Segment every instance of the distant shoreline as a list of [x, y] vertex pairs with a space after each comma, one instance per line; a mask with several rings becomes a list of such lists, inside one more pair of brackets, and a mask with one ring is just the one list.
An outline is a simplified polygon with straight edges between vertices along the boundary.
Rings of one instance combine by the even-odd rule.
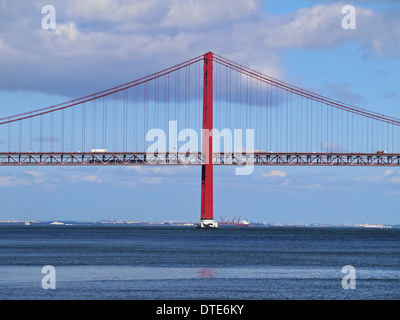
[[[40, 220], [14, 220], [0, 221], [0, 226], [11, 225], [21, 225], [28, 226], [36, 225], [67, 226], [89, 225], [118, 226], [162, 226], [195, 227], [197, 222], [181, 221], [126, 221], [109, 219], [111, 220], [86, 221], [64, 220], [38, 221]], [[400, 225], [392, 224], [336, 224], [314, 223], [269, 223], [251, 222], [249, 227], [287, 227], [310, 228], [362, 228], [381, 229], [400, 228]], [[245, 228], [245, 227], [225, 225], [220, 225], [219, 228]]]

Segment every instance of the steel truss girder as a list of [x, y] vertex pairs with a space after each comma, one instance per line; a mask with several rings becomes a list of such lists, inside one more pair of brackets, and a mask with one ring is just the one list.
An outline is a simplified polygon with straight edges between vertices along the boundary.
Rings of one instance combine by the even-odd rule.
[[[200, 152], [190, 153], [159, 153], [131, 152], [111, 152], [103, 153], [81, 152], [31, 152], [27, 153], [19, 152], [11, 152], [7, 153], [0, 153], [0, 166], [49, 166], [66, 165], [70, 166], [79, 165], [202, 165], [206, 164], [206, 156]], [[352, 153], [300, 153], [270, 152], [257, 152], [255, 153], [213, 153], [212, 161], [214, 165], [251, 165], [260, 166], [264, 165], [271, 166], [277, 165], [278, 166], [400, 166], [400, 154]]]

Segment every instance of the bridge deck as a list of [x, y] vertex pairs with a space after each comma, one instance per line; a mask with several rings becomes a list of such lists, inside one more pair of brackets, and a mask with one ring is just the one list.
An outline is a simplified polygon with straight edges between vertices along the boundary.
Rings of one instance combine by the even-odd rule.
[[[0, 153], [0, 166], [49, 166], [66, 165], [70, 166], [75, 165], [201, 165], [206, 163], [206, 156], [200, 152], [192, 153], [159, 153], [131, 152], [108, 152], [104, 153], [82, 152], [30, 152], [26, 153], [20, 152], [9, 152], [7, 153]], [[313, 153], [257, 152], [253, 154], [249, 153], [213, 153], [213, 165], [246, 165], [309, 166], [400, 166], [400, 153], [394, 153]]]

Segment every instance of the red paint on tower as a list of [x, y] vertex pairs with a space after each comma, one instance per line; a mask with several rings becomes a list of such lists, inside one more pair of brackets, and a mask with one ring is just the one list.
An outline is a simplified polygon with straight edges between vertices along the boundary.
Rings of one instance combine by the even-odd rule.
[[213, 174], [212, 151], [213, 108], [213, 52], [209, 52], [204, 55], [204, 76], [203, 99], [203, 113], [202, 152], [206, 157], [206, 164], [202, 164], [202, 179], [201, 202], [201, 219], [213, 219]]

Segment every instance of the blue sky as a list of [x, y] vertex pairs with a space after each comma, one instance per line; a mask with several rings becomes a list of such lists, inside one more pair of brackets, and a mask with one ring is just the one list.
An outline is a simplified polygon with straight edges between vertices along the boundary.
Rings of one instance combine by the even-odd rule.
[[[400, 5], [395, 1], [354, 1], [343, 3], [335, 1], [264, 1], [252, 0], [186, 1], [182, 0], [110, 1], [52, 1], [57, 13], [56, 30], [42, 30], [42, 8], [47, 1], [14, 1], [2, 0], [0, 6], [0, 117], [60, 103], [124, 83], [210, 51], [276, 78], [350, 104], [400, 118], [400, 101], [398, 73], [400, 69]], [[0, 167], [0, 219], [89, 220], [108, 218], [128, 220], [198, 220], [200, 213], [200, 167]], [[400, 224], [400, 168], [259, 167], [250, 176], [235, 176], [234, 167], [216, 167], [214, 171], [215, 219], [225, 215], [245, 217], [252, 221], [294, 223], [384, 223]], [[346, 30], [341, 27], [342, 7], [349, 4], [356, 8], [356, 30]]]

